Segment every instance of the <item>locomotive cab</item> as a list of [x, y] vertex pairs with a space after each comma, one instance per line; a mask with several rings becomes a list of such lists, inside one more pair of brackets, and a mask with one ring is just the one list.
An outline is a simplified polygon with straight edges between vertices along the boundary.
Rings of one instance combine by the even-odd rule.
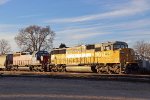
[[49, 60], [49, 53], [46, 51], [39, 51], [35, 53], [36, 60], [39, 61], [42, 67], [43, 70], [44, 68], [44, 71], [49, 71], [49, 66], [48, 68]]
[[103, 51], [112, 50], [117, 50], [125, 48], [128, 48], [128, 44], [124, 42], [118, 41], [116, 41], [114, 42], [102, 43], [102, 45]]
[[[123, 73], [127, 73], [132, 71], [133, 70], [135, 71], [138, 67], [138, 65], [134, 58], [135, 57], [133, 49], [129, 48], [128, 49], [128, 44], [125, 42], [120, 41], [116, 41], [114, 42], [109, 42], [103, 43], [99, 45], [95, 45], [97, 46], [95, 50], [95, 60], [98, 65], [96, 65], [97, 72], [101, 73], [105, 72], [110, 73], [118, 73], [116, 74]], [[97, 48], [101, 48], [101, 51], [97, 51]]]
[[39, 60], [41, 62], [42, 61], [44, 56], [49, 56], [49, 53], [46, 51], [39, 51], [35, 53], [36, 60]]
[[135, 62], [135, 54], [133, 49], [129, 48], [128, 49], [128, 44], [124, 42], [118, 42], [117, 40], [117, 42], [113, 44], [113, 50], [116, 51], [114, 50], [119, 50], [119, 54], [120, 52], [119, 56], [121, 69], [123, 73], [131, 73], [132, 71], [136, 71], [134, 72], [138, 71], [138, 64], [139, 63]]

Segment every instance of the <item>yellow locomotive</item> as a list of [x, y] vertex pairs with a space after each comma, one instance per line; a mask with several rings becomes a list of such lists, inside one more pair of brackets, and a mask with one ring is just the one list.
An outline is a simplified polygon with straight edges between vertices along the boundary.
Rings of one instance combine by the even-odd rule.
[[50, 67], [51, 71], [58, 72], [56, 71], [62, 72], [66, 71], [83, 72], [94, 72], [111, 74], [114, 73], [118, 74], [125, 73], [130, 73], [137, 70], [138, 68], [138, 64], [135, 62], [134, 57], [134, 53], [133, 49], [129, 48], [127, 43], [119, 41], [114, 41], [116, 42], [96, 43], [98, 44], [82, 45], [78, 46], [69, 48], [59, 48], [55, 49], [51, 52], [51, 56]]

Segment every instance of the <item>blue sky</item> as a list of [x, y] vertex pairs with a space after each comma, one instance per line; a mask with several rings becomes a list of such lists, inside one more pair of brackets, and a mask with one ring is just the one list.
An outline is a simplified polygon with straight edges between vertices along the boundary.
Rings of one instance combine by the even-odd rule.
[[80, 44], [86, 44], [103, 42], [108, 41], [124, 41], [128, 43], [131, 48], [135, 41], [141, 40], [150, 41], [150, 0], [0, 0], [0, 39], [5, 39], [9, 40], [13, 50], [19, 50], [13, 38], [17, 35], [19, 29], [24, 28], [30, 25], [39, 25], [44, 27], [48, 25], [50, 26], [52, 30], [56, 32], [56, 37], [54, 41], [54, 47], [58, 47], [59, 43], [64, 43], [69, 46], [74, 46]]

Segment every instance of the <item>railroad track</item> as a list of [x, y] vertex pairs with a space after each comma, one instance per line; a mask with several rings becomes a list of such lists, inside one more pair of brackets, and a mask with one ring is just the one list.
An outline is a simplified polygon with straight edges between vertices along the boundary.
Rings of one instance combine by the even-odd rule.
[[63, 72], [65, 73], [57, 72], [36, 72], [20, 71], [0, 71], [0, 76], [3, 77], [41, 77], [54, 78], [58, 78], [73, 79], [83, 79], [98, 80], [106, 80], [121, 81], [130, 81], [137, 82], [135, 81], [142, 82], [150, 82], [150, 75], [144, 75], [128, 74], [105, 74], [89, 73], [75, 73]]

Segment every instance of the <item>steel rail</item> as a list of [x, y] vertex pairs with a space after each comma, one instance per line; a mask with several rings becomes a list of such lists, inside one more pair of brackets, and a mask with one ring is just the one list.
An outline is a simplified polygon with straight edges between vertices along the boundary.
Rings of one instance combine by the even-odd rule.
[[106, 74], [90, 73], [78, 73], [62, 72], [36, 72], [20, 71], [0, 71], [0, 76], [3, 77], [40, 77], [55, 78], [75, 79], [84, 79], [99, 80], [106, 80], [121, 81], [127, 81], [138, 82], [136, 81], [141, 82], [150, 82], [150, 75], [146, 75], [130, 74]]

